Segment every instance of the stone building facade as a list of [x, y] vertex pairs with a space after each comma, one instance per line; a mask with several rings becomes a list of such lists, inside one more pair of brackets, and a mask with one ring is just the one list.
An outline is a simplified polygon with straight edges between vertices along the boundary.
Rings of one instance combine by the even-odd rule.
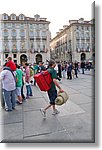
[[16, 63], [20, 64], [24, 62], [34, 63], [35, 62], [37, 63], [41, 61], [45, 62], [48, 59], [50, 59], [50, 44], [51, 34], [49, 30], [49, 26], [50, 22], [45, 18], [41, 18], [38, 14], [33, 17], [35, 18], [27, 17], [23, 14], [21, 14], [18, 16], [15, 14], [13, 14], [9, 15], [5, 13], [0, 16], [0, 58], [0, 65], [3, 65], [6, 60], [8, 56], [11, 56]]
[[56, 36], [52, 39], [50, 44], [51, 50], [51, 58], [56, 60], [57, 61], [68, 61], [68, 62], [72, 61], [74, 62], [75, 60], [79, 62], [83, 61], [87, 61], [91, 59], [92, 59], [93, 56], [95, 52], [95, 41], [94, 24], [93, 20], [89, 21], [84, 21], [83, 17], [78, 20], [71, 20], [69, 21], [69, 25], [65, 25], [64, 24], [63, 29], [60, 29]]

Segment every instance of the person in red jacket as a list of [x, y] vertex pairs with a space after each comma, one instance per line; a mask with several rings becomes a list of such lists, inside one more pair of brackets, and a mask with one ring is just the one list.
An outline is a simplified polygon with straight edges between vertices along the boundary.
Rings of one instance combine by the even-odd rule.
[[12, 61], [12, 57], [9, 57], [7, 58], [8, 60], [6, 64], [7, 67], [10, 67], [11, 70], [14, 71], [16, 70], [16, 66], [14, 62]]

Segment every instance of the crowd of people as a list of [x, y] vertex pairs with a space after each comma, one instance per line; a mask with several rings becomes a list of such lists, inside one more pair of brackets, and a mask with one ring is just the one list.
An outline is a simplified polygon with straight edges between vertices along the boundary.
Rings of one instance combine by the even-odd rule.
[[[50, 104], [44, 109], [41, 109], [42, 114], [45, 115], [48, 108], [52, 106], [53, 110], [53, 114], [57, 114], [58, 112], [55, 107], [55, 100], [57, 96], [56, 86], [58, 87], [60, 92], [63, 92], [57, 81], [57, 80], [61, 81], [61, 78], [66, 78], [72, 80], [74, 77], [78, 78], [79, 67], [80, 67], [77, 61], [68, 63], [69, 62], [59, 62], [55, 63], [54, 61], [50, 61], [45, 64], [43, 62], [39, 62], [38, 66], [35, 62], [34, 64], [25, 63], [22, 65], [15, 64], [12, 60], [11, 56], [10, 58], [9, 56], [7, 61], [2, 68], [1, 72], [0, 73], [0, 80], [2, 80], [2, 85], [3, 105], [5, 109], [5, 111], [11, 111], [16, 108], [15, 107], [16, 103], [21, 104], [22, 104], [23, 101], [27, 101], [34, 93], [32, 91], [32, 85], [36, 86], [36, 82], [34, 79], [34, 75], [43, 71], [47, 70], [47, 69], [51, 71], [53, 70], [53, 73], [51, 73], [53, 85], [49, 91], [48, 90], [48, 95], [50, 100]], [[84, 75], [85, 64], [83, 63], [81, 63], [82, 72]], [[26, 96], [24, 93], [24, 85], [26, 85]]]

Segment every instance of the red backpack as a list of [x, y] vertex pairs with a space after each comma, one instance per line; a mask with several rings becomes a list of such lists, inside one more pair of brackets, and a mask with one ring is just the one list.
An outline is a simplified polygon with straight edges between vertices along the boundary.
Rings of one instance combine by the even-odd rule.
[[37, 84], [39, 87], [41, 91], [48, 91], [51, 87], [52, 80], [51, 75], [47, 69], [46, 71], [42, 71], [42, 72], [34, 75], [34, 79], [36, 80]]

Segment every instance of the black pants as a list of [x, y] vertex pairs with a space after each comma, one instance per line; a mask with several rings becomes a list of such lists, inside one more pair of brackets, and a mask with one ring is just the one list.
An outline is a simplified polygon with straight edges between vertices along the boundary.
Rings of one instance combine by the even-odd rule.
[[23, 92], [23, 88], [24, 84], [21, 89], [21, 93], [22, 99], [25, 99], [25, 96]]
[[68, 72], [67, 70], [67, 79], [72, 79], [72, 77], [71, 72]]
[[78, 77], [77, 74], [77, 68], [73, 69], [75, 70], [76, 79]]

